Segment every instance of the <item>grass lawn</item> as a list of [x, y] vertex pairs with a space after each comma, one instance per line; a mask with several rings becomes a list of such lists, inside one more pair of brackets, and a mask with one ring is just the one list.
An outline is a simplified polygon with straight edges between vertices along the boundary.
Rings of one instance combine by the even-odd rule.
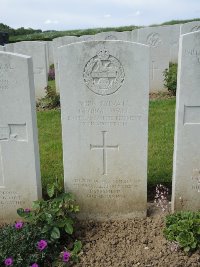
[[[148, 160], [148, 184], [149, 188], [159, 183], [165, 184], [171, 186], [172, 169], [173, 149], [174, 127], [175, 99], [164, 99], [160, 100], [150, 100], [149, 123], [149, 137]], [[61, 138], [61, 130], [60, 111], [51, 110], [53, 111], [45, 111], [37, 112], [40, 150], [41, 169], [43, 190], [45, 194], [47, 184], [54, 180], [56, 178], [63, 179], [62, 145]]]

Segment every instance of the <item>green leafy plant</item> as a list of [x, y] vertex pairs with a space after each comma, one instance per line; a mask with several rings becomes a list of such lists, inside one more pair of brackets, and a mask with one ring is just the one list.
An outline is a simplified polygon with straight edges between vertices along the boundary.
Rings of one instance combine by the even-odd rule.
[[169, 65], [169, 69], [165, 69], [164, 73], [163, 71], [164, 79], [164, 85], [168, 90], [171, 94], [175, 96], [176, 95], [177, 81], [177, 64], [173, 63], [170, 63]]
[[167, 239], [167, 240], [177, 243], [181, 249], [182, 248], [186, 252], [198, 249], [200, 246], [200, 212], [179, 212], [174, 214], [168, 215], [166, 217], [166, 226], [164, 230], [164, 234]]
[[41, 109], [52, 109], [60, 107], [60, 95], [56, 92], [55, 88], [50, 87], [52, 86], [47, 86], [45, 89], [46, 94], [45, 97], [42, 98], [38, 100], [37, 107]]
[[79, 210], [79, 206], [75, 204], [74, 196], [70, 193], [62, 193], [62, 194], [53, 199], [47, 200], [40, 200], [33, 202], [33, 210], [28, 213], [22, 208], [17, 210], [18, 215], [28, 222], [32, 224], [40, 226], [42, 233], [49, 233], [49, 239], [52, 240], [59, 239], [61, 235], [61, 232], [65, 232], [70, 235], [73, 233], [73, 226], [74, 222], [73, 217], [73, 213], [78, 212]]
[[[12, 225], [5, 226], [0, 229], [0, 266], [13, 266], [20, 267], [24, 266], [41, 267], [45, 267], [52, 266], [61, 267], [78, 261], [78, 255], [82, 246], [80, 241], [74, 240], [73, 236], [75, 213], [79, 210], [79, 206], [75, 203], [75, 199], [71, 193], [63, 193], [54, 198], [51, 191], [51, 199], [47, 200], [38, 200], [33, 203], [33, 210], [21, 208], [17, 210], [18, 215], [23, 219], [23, 221], [19, 221]], [[58, 194], [58, 187], [54, 192], [54, 194]], [[55, 182], [55, 186], [59, 186]]]
[[48, 75], [48, 80], [55, 80], [55, 71], [54, 64], [52, 64], [51, 66], [50, 64]]

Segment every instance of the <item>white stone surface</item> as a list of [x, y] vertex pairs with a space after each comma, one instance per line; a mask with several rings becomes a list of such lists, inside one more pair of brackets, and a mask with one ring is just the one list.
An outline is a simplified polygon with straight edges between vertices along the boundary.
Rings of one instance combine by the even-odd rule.
[[181, 34], [184, 34], [196, 31], [199, 31], [200, 29], [200, 21], [192, 21], [194, 22], [189, 22], [182, 25], [181, 30]]
[[59, 82], [58, 78], [59, 76], [58, 59], [58, 48], [65, 45], [76, 42], [80, 39], [79, 38], [74, 36], [63, 36], [65, 37], [61, 37], [53, 39], [53, 47], [54, 63], [55, 75], [56, 91], [59, 92]]
[[149, 50], [147, 46], [130, 42], [118, 41], [95, 41], [72, 44], [59, 48], [60, 90], [61, 97], [63, 149], [64, 157], [65, 189], [75, 194], [81, 210], [80, 217], [87, 217], [98, 219], [142, 217], [146, 216], [147, 158], [148, 118], [149, 68]]
[[14, 54], [4, 52], [0, 52], [0, 137], [0, 223], [13, 222], [17, 217], [16, 209], [21, 207], [26, 208], [30, 208], [32, 205], [32, 201], [36, 200], [41, 197], [41, 185], [37, 133], [34, 86], [32, 61], [30, 57]]
[[5, 46], [1, 46], [0, 44], [0, 51], [5, 51]]
[[174, 63], [178, 63], [178, 59], [179, 45], [179, 41], [181, 28], [181, 24], [178, 24], [169, 26], [170, 28], [170, 40], [171, 38], [170, 43], [170, 62]]
[[53, 42], [51, 41], [46, 41], [48, 54], [47, 57], [48, 57], [48, 61], [49, 65], [48, 63], [48, 69], [50, 65], [54, 64], [53, 49]]
[[119, 40], [128, 41], [132, 41], [132, 33], [131, 31], [117, 32], [114, 31], [110, 32], [103, 32], [96, 34], [94, 38], [96, 39], [94, 40]]
[[173, 176], [172, 207], [172, 211], [187, 210], [199, 211], [200, 203], [200, 137], [199, 139], [200, 131], [200, 32], [196, 32], [183, 35], [180, 40], [179, 66], [178, 75], [176, 114], [174, 149]]
[[141, 43], [145, 44], [150, 46], [150, 91], [152, 92], [161, 91], [165, 91], [164, 84], [164, 80], [163, 71], [167, 68], [169, 68], [170, 52], [170, 27], [168, 26], [162, 26], [158, 27], [148, 27], [142, 28], [138, 30], [138, 42]]
[[6, 52], [10, 52], [14, 53], [14, 43], [8, 43], [10, 44], [5, 44], [5, 50]]
[[138, 31], [140, 30], [136, 29], [134, 30], [132, 30], [131, 35], [131, 41], [134, 42], [138, 42]]
[[86, 41], [94, 41], [95, 39], [95, 35], [82, 35], [84, 36], [80, 36], [77, 41], [79, 42]]
[[40, 98], [45, 96], [45, 86], [46, 88], [48, 84], [48, 80], [47, 55], [47, 47], [45, 42], [29, 41], [24, 41], [22, 42], [14, 43], [14, 53], [17, 53], [25, 55], [31, 56], [33, 61], [34, 80], [35, 88], [35, 93], [36, 99]]

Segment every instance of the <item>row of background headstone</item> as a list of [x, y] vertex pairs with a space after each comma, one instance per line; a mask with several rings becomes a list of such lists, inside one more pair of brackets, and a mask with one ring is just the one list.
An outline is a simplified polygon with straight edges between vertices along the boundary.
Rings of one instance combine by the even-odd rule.
[[[65, 183], [66, 190], [76, 193], [83, 215], [98, 218], [145, 216], [146, 212], [147, 160], [148, 114], [149, 70], [149, 47], [141, 44], [120, 41], [114, 42], [99, 41], [88, 43], [84, 42], [62, 47], [58, 50], [59, 54], [62, 124]], [[30, 206], [32, 201], [41, 196], [41, 187], [36, 117], [32, 58], [23, 55], [0, 52], [0, 154], [0, 204], [1, 210], [0, 217], [1, 223], [15, 218], [16, 208]], [[175, 136], [173, 172], [173, 183], [172, 206], [173, 210], [199, 210], [200, 200], [200, 143], [199, 139], [200, 129], [200, 75], [200, 31], [183, 35], [180, 44]], [[111, 72], [112, 83], [106, 83], [105, 80]], [[102, 72], [101, 67], [108, 75], [99, 76]], [[103, 78], [103, 83], [98, 82]], [[117, 77], [112, 75], [117, 73]]]
[[55, 68], [56, 88], [59, 93], [59, 85], [58, 78], [59, 74], [58, 65], [58, 47], [76, 42], [100, 40], [119, 40], [136, 42], [148, 45], [151, 47], [150, 60], [150, 92], [154, 92], [166, 90], [164, 87], [163, 76], [163, 71], [169, 67], [169, 62], [178, 63], [179, 38], [181, 34], [184, 34], [189, 32], [198, 30], [200, 27], [200, 21], [188, 22], [190, 23], [166, 26], [152, 27], [147, 27], [125, 32], [104, 32], [93, 35], [87, 35], [79, 37], [72, 36], [68, 36], [56, 38], [52, 41], [39, 42], [37, 41], [27, 41], [16, 43], [8, 44], [4, 47], [0, 46], [0, 51], [12, 52], [31, 56], [33, 59], [34, 75], [34, 79], [36, 91], [36, 99], [44, 97], [45, 93], [44, 89], [48, 84], [48, 73], [50, 64], [54, 64]]

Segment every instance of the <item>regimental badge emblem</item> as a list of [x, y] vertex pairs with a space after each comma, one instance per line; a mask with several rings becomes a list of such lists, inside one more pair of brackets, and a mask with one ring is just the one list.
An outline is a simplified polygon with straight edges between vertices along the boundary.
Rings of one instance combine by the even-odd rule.
[[83, 78], [86, 85], [91, 91], [99, 95], [109, 95], [115, 93], [122, 85], [124, 81], [125, 75], [123, 67], [119, 60], [115, 57], [111, 55], [107, 49], [101, 49], [96, 55], [89, 60], [85, 66], [83, 73]]
[[162, 41], [159, 34], [157, 33], [152, 33], [148, 35], [147, 40], [147, 44], [152, 47], [157, 47], [162, 44]]

